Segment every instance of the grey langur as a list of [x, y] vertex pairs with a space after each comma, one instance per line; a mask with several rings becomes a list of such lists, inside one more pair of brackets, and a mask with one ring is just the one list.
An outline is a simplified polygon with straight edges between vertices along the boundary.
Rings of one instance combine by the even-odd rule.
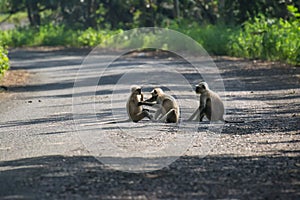
[[200, 95], [200, 104], [199, 106], [188, 120], [189, 121], [195, 120], [201, 122], [205, 116], [207, 117], [209, 121], [225, 121], [223, 117], [224, 113], [224, 105], [221, 99], [218, 94], [209, 89], [208, 84], [205, 82], [200, 82], [196, 87], [195, 92]]
[[178, 123], [180, 114], [179, 107], [174, 97], [165, 93], [161, 88], [154, 88], [151, 93], [152, 97], [151, 98], [146, 100], [147, 101], [140, 102], [141, 105], [156, 106], [157, 108], [156, 113], [155, 111], [154, 119], [162, 122], [173, 123]]
[[143, 95], [141, 89], [141, 87], [137, 86], [132, 86], [131, 89], [131, 94], [128, 100], [126, 105], [127, 111], [127, 113], [131, 121], [136, 122], [140, 121], [141, 120], [146, 117], [151, 120], [152, 120], [152, 116], [149, 114], [148, 110], [144, 109], [140, 103], [141, 102], [143, 101]]

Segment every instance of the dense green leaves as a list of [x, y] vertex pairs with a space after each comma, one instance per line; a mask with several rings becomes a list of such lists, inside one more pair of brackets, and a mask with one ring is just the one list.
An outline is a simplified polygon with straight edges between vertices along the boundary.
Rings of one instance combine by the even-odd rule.
[[254, 0], [250, 1], [242, 0], [137, 0], [70, 0], [66, 1], [54, 0], [0, 0], [0, 13], [14, 13], [22, 11], [27, 13], [28, 20], [32, 26], [38, 26], [47, 24], [53, 22], [56, 24], [64, 24], [73, 28], [85, 30], [90, 27], [100, 29], [129, 29], [137, 27], [154, 26], [161, 26], [170, 20], [187, 20], [201, 24], [216, 24], [221, 23], [234, 25], [242, 23], [262, 13], [267, 17], [283, 18], [287, 20], [290, 16], [287, 6], [300, 7], [299, 1], [285, 0]]
[[0, 43], [0, 76], [3, 75], [4, 72], [9, 69], [9, 60], [7, 54], [7, 50], [1, 45], [1, 41]]
[[[68, 1], [46, 0], [39, 1], [35, 0], [2, 0], [0, 4], [0, 12], [7, 13], [26, 12], [31, 26], [20, 27], [10, 30], [0, 31], [0, 40], [6, 45], [11, 47], [28, 46], [67, 46], [78, 47], [87, 46], [92, 47], [101, 43], [105, 47], [109, 47], [108, 38], [116, 33], [136, 27], [155, 26], [173, 29], [181, 32], [191, 37], [202, 45], [210, 54], [219, 55], [229, 55], [256, 59], [277, 60], [300, 65], [300, 14], [298, 10], [300, 6], [300, 1], [282, 0], [269, 1], [263, 0], [246, 1], [242, 0], [181, 0], [143, 0], [139, 1], [131, 0], [72, 0]], [[126, 46], [131, 42], [139, 43], [141, 47], [147, 44], [152, 43], [155, 37], [149, 36], [140, 41], [124, 41], [122, 45]], [[164, 43], [161, 47], [167, 49]]]
[[[298, 65], [300, 64], [300, 21], [296, 18], [289, 21], [281, 19], [269, 19], [262, 15], [246, 22], [242, 27], [230, 27], [223, 25], [200, 25], [196, 23], [190, 23], [183, 21], [179, 23], [175, 22], [170, 23], [167, 28], [179, 31], [191, 37], [202, 45], [210, 54], [219, 55], [227, 55], [257, 59], [276, 60]], [[61, 25], [57, 25], [49, 24], [35, 29], [27, 27], [4, 31], [0, 32], [0, 40], [5, 41], [5, 44], [12, 47], [23, 46], [65, 46], [80, 47], [85, 46], [92, 47], [102, 43], [102, 47], [110, 47], [107, 39], [123, 30], [98, 30], [91, 28], [84, 30], [74, 30]], [[155, 41], [155, 37], [146, 37], [141, 41], [130, 41], [133, 42], [139, 42], [141, 47], [147, 44]], [[162, 48], [167, 48], [164, 44], [160, 44]], [[129, 45], [124, 41], [124, 46]]]
[[[235, 56], [251, 58], [256, 58], [268, 60], [275, 60], [284, 61], [291, 64], [295, 64], [300, 65], [300, 21], [297, 17], [288, 21], [283, 19], [269, 19], [262, 15], [259, 16], [254, 18], [254, 20], [248, 21], [244, 24], [243, 28], [236, 34], [231, 35], [229, 44], [228, 45], [229, 54]], [[297, 14], [295, 11], [295, 17]]]

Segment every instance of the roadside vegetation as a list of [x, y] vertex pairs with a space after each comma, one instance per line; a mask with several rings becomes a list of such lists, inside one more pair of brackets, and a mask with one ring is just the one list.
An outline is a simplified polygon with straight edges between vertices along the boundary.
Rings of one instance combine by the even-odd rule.
[[6, 49], [2, 46], [4, 45], [0, 45], [0, 79], [1, 77], [4, 73], [5, 71], [9, 69], [9, 60], [7, 54], [8, 53]]
[[270, 60], [281, 61], [296, 65], [300, 65], [300, 14], [297, 8], [288, 5], [288, 9], [292, 16], [289, 20], [285, 20], [281, 18], [278, 19], [274, 18], [268, 18], [264, 15], [260, 15], [244, 23], [242, 28], [235, 34], [232, 34], [227, 45], [227, 50], [228, 55], [240, 57], [252, 58], [257, 59]]
[[[300, 65], [300, 14], [298, 10], [299, 5], [288, 0], [266, 2], [257, 0], [242, 4], [238, 0], [192, 1], [144, 1], [102, 1], [98, 0], [90, 1], [69, 1], [65, 2], [55, 1], [44, 1], [38, 4], [34, 1], [29, 5], [18, 2], [5, 0], [6, 7], [0, 5], [2, 12], [18, 13], [27, 11], [29, 24], [25, 26], [19, 26], [15, 29], [0, 31], [1, 48], [3, 57], [1, 63], [5, 62], [7, 56], [3, 46], [13, 47], [36, 46], [93, 47], [101, 43], [117, 33], [136, 27], [155, 26], [173, 29], [188, 35], [198, 42], [212, 55], [225, 55], [255, 59], [259, 59], [285, 62], [291, 64]], [[7, 64], [0, 64], [2, 70], [7, 68]], [[23, 14], [18, 14], [18, 21], [22, 20]], [[151, 42], [151, 37], [143, 42]]]

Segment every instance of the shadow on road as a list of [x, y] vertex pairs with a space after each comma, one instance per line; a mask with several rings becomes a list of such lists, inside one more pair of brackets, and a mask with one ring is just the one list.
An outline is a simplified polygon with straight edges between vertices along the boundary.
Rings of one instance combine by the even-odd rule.
[[29, 158], [24, 159], [0, 162], [1, 173], [0, 174], [0, 198], [17, 198], [21, 199], [25, 198], [44, 199], [75, 199], [79, 198], [90, 199], [108, 199], [112, 198], [121, 199], [131, 198], [154, 199], [171, 199], [175, 198], [184, 199], [212, 199], [221, 198], [232, 199], [236, 198], [241, 199], [286, 199], [296, 199], [300, 196], [298, 179], [300, 175], [299, 163], [300, 157], [287, 157], [283, 156], [273, 157], [235, 157], [228, 155], [221, 156], [209, 156], [202, 159], [197, 157], [182, 157], [168, 167], [158, 171], [147, 173], [130, 173], [111, 170], [99, 163], [92, 157], [84, 156], [75, 157], [52, 156]]

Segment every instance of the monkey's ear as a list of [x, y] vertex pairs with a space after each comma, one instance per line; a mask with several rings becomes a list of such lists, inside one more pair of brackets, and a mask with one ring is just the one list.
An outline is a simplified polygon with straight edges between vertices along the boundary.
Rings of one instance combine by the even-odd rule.
[[204, 89], [206, 89], [206, 88], [205, 84], [203, 84], [200, 86]]
[[135, 92], [139, 87], [140, 89], [140, 87], [136, 85], [132, 85], [130, 91], [131, 89], [131, 93]]

